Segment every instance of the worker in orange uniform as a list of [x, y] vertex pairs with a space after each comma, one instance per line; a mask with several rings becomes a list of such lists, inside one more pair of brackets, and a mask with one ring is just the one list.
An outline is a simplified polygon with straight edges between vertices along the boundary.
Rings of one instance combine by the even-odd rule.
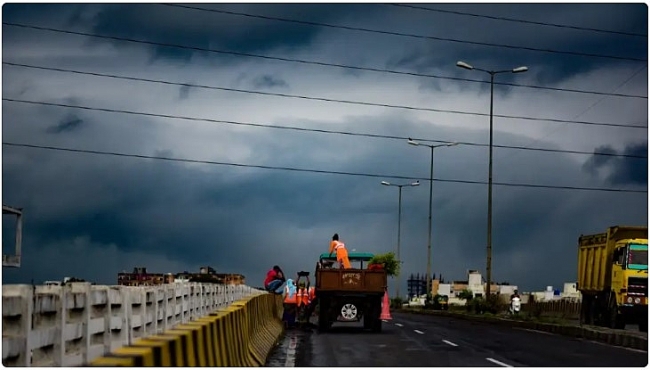
[[297, 292], [296, 295], [296, 303], [298, 307], [306, 307], [309, 303], [309, 297], [308, 290], [305, 283], [304, 282], [300, 282], [298, 286]]
[[339, 241], [339, 237], [337, 233], [335, 233], [332, 238], [330, 245], [329, 252], [331, 254], [336, 251], [336, 257], [340, 267], [347, 269], [351, 268], [351, 265], [349, 261], [347, 250], [343, 242]]
[[283, 320], [286, 328], [295, 326], [297, 301], [297, 290], [293, 280], [291, 279], [287, 279], [285, 288], [284, 301]]
[[308, 290], [308, 304], [310, 304], [314, 301], [315, 297], [315, 287], [311, 286], [310, 286]]

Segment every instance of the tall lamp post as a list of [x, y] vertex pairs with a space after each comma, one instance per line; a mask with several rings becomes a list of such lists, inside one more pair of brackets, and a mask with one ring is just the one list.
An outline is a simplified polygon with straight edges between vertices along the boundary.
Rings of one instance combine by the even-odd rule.
[[432, 194], [433, 172], [433, 159], [434, 149], [441, 147], [446, 147], [458, 145], [458, 143], [450, 143], [434, 145], [424, 144], [420, 143], [409, 138], [408, 140], [408, 144], [416, 146], [425, 146], [431, 148], [430, 176], [429, 180], [430, 186], [429, 208], [428, 223], [428, 236], [427, 259], [427, 287], [426, 294], [428, 295], [431, 291], [431, 256], [432, 234]]
[[[409, 184], [393, 184], [389, 182], [385, 181], [381, 181], [381, 184], [385, 186], [395, 186], [399, 188], [398, 216], [398, 224], [397, 257], [398, 263], [400, 263], [401, 265], [400, 252], [401, 228], [401, 201], [402, 187], [407, 186], [419, 186], [419, 181], [414, 182]], [[397, 279], [396, 290], [396, 296], [400, 298], [400, 281], [399, 275], [395, 278]]]
[[486, 291], [486, 297], [489, 299], [491, 287], [491, 272], [492, 232], [492, 187], [493, 165], [493, 107], [494, 85], [494, 78], [496, 74], [505, 73], [520, 73], [528, 71], [528, 67], [522, 66], [513, 69], [493, 71], [476, 68], [462, 61], [458, 61], [456, 64], [458, 67], [470, 70], [475, 70], [487, 73], [490, 75], [490, 87], [491, 91], [490, 102], [489, 151], [489, 164], [488, 187], [488, 205], [487, 228], [487, 245], [486, 280], [487, 284]]

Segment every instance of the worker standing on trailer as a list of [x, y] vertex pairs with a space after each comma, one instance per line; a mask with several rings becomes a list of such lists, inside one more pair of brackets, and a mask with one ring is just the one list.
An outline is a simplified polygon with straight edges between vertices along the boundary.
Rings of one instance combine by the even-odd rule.
[[349, 261], [347, 250], [343, 242], [339, 241], [339, 237], [337, 233], [335, 233], [332, 238], [330, 245], [329, 253], [331, 254], [336, 251], [336, 259], [339, 264], [339, 268], [343, 268], [348, 269], [352, 267]]

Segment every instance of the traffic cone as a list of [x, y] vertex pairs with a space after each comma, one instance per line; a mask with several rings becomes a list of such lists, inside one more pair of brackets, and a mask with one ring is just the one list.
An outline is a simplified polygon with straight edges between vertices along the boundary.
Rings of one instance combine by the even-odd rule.
[[389, 305], [390, 307], [390, 302], [388, 294], [386, 290], [384, 297], [382, 305], [382, 311], [380, 317], [381, 320], [392, 320], [392, 318], [390, 314]]

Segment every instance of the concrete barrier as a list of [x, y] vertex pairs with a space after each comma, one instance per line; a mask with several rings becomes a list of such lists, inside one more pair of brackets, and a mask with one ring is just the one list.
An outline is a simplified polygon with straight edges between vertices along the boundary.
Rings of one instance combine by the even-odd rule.
[[517, 320], [486, 316], [477, 316], [454, 312], [444, 311], [432, 311], [408, 309], [400, 309], [401, 312], [450, 317], [511, 327], [515, 327], [547, 332], [570, 337], [580, 338], [605, 343], [612, 345], [648, 351], [648, 342], [647, 337], [643, 337], [634, 333], [599, 327], [586, 326], [566, 325]]
[[178, 283], [144, 287], [110, 286], [94, 286], [87, 283], [74, 283], [64, 286], [2, 285], [3, 330], [2, 347], [3, 366], [79, 366], [116, 349], [133, 343], [140, 338], [161, 333], [179, 324], [187, 323], [217, 310], [225, 308], [234, 302], [259, 291], [244, 285], [221, 285], [201, 283]]
[[248, 298], [236, 301], [226, 308], [219, 309], [205, 316], [165, 331], [161, 334], [136, 340], [132, 345], [119, 348], [104, 356], [93, 360], [89, 366], [174, 366], [189, 367], [193, 366], [246, 367], [264, 366], [269, 354], [283, 333], [284, 327], [281, 321], [282, 305], [282, 298], [274, 294], [262, 293]]

